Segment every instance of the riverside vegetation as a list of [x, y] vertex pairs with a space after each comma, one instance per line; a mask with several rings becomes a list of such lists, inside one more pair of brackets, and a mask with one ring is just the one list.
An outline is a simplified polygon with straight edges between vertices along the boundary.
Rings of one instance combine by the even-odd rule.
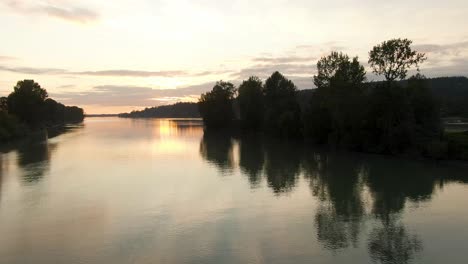
[[[218, 81], [210, 92], [203, 94], [199, 101], [199, 109], [207, 130], [231, 128], [237, 123], [245, 131], [268, 134], [287, 139], [302, 139], [320, 144], [357, 151], [383, 154], [421, 156], [438, 159], [468, 159], [467, 135], [444, 133], [441, 117], [440, 105], [427, 84], [427, 79], [419, 72], [419, 65], [427, 59], [426, 55], [413, 50], [411, 39], [392, 39], [375, 46], [369, 53], [368, 63], [374, 74], [385, 77], [385, 81], [370, 83], [366, 82], [366, 72], [357, 57], [352, 57], [340, 52], [333, 52], [317, 61], [317, 73], [313, 78], [316, 87], [306, 99], [302, 97], [296, 86], [279, 72], [275, 72], [264, 82], [257, 77], [253, 76], [242, 82], [237, 89], [231, 82]], [[407, 78], [408, 70], [416, 69], [417, 74]]]
[[83, 120], [84, 116], [83, 109], [75, 106], [66, 106], [48, 97], [48, 92], [38, 84], [32, 80], [19, 81], [14, 88], [14, 91], [6, 97], [0, 97], [0, 142], [5, 142], [25, 136], [35, 132], [40, 132], [47, 128], [63, 125], [67, 123], [79, 122]]

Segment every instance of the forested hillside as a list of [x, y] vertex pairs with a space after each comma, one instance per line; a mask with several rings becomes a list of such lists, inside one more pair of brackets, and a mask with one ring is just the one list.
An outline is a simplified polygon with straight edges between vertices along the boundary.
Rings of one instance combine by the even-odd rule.
[[136, 118], [196, 118], [200, 117], [197, 103], [182, 102], [171, 105], [160, 106], [149, 108], [139, 111], [133, 111], [129, 113], [125, 113], [119, 114], [119, 117]]

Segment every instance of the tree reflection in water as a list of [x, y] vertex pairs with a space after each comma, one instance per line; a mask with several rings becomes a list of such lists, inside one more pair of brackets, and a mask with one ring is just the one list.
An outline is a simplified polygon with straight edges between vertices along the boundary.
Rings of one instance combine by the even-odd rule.
[[316, 153], [310, 152], [304, 158], [303, 163], [304, 175], [309, 181], [312, 192], [321, 202], [315, 216], [315, 225], [317, 228], [317, 238], [323, 244], [325, 248], [335, 250], [349, 247], [351, 245], [357, 248], [358, 237], [361, 228], [362, 218], [364, 214], [364, 207], [361, 196], [362, 192], [362, 181], [360, 178], [360, 166], [354, 159], [341, 155], [330, 153]]
[[[412, 234], [401, 220], [407, 202], [418, 203], [429, 201], [437, 188], [442, 188], [447, 181], [467, 181], [462, 170], [456, 170], [453, 165], [446, 168], [430, 162], [417, 162], [382, 156], [324, 151], [295, 142], [276, 141], [258, 136], [240, 136], [233, 141], [232, 137], [205, 133], [200, 146], [200, 153], [208, 162], [216, 164], [221, 170], [234, 169], [233, 144], [239, 144], [239, 166], [242, 172], [247, 175], [252, 188], [257, 187], [263, 179], [275, 195], [291, 192], [296, 186], [300, 175], [309, 182], [312, 195], [320, 202], [315, 214], [314, 221], [318, 241], [327, 249], [334, 251], [351, 247], [358, 248], [361, 235], [367, 236], [367, 247], [370, 258], [375, 262], [386, 263], [410, 263], [423, 248], [422, 242], [416, 234]], [[368, 225], [371, 231], [367, 234], [362, 234]]]
[[298, 148], [294, 142], [281, 142], [270, 140], [265, 143], [265, 175], [268, 185], [273, 191], [277, 195], [285, 192], [289, 192], [296, 186], [297, 180], [300, 174], [301, 154], [301, 148]]
[[416, 253], [422, 250], [422, 241], [415, 235], [413, 235], [408, 232], [403, 224], [395, 221], [389, 221], [391, 222], [382, 223], [382, 227], [376, 227], [370, 232], [368, 242], [368, 250], [373, 261], [382, 263], [391, 264], [410, 263]]
[[23, 181], [31, 183], [39, 181], [50, 167], [50, 162], [51, 154], [57, 146], [54, 144], [49, 144], [43, 140], [39, 142], [29, 142], [23, 145], [18, 148], [18, 164], [23, 170]]
[[222, 174], [233, 171], [234, 162], [233, 153], [233, 140], [231, 136], [227, 134], [223, 133], [216, 133], [205, 131], [202, 140], [200, 144], [200, 155], [210, 163], [215, 165], [221, 170]]
[[239, 141], [239, 166], [243, 173], [248, 176], [249, 182], [252, 188], [257, 188], [260, 182], [261, 182], [261, 178], [265, 161], [264, 146], [262, 137], [258, 136], [250, 135], [242, 135]]

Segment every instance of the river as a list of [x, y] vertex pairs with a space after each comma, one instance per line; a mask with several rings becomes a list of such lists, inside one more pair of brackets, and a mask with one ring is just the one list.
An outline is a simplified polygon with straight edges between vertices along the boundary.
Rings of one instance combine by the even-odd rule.
[[70, 127], [66, 132], [43, 141], [27, 141], [0, 153], [0, 263], [16, 264], [37, 263], [320, 263], [466, 263], [468, 251], [468, 163], [405, 160], [400, 158], [323, 150], [295, 142], [282, 141], [255, 136], [234, 136], [223, 133], [204, 133], [201, 121], [194, 119], [124, 119], [107, 117], [103, 118], [87, 118], [83, 124]]

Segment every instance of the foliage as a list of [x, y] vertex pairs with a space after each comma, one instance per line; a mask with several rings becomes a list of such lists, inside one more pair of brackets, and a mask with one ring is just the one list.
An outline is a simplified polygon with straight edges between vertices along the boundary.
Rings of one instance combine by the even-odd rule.
[[170, 105], [166, 105], [149, 108], [145, 108], [144, 110], [138, 111], [133, 111], [129, 113], [125, 113], [119, 114], [119, 117], [140, 118], [196, 118], [200, 117], [200, 115], [197, 103], [184, 102], [180, 102]]
[[3, 111], [8, 112], [8, 98], [6, 97], [0, 97], [0, 111]]
[[14, 139], [22, 135], [25, 131], [25, 129], [23, 128], [15, 117], [7, 113], [6, 111], [0, 110], [0, 142], [6, 142], [6, 141]]
[[336, 82], [349, 84], [354, 86], [359, 85], [366, 79], [365, 75], [366, 73], [363, 66], [358, 62], [358, 58], [354, 57], [351, 61], [348, 55], [341, 53], [333, 52], [329, 55], [321, 58], [317, 63], [317, 75], [314, 76], [314, 84], [319, 88], [323, 88], [330, 87], [332, 82]]
[[6, 141], [28, 134], [31, 129], [35, 129], [63, 124], [69, 122], [78, 122], [83, 120], [84, 116], [83, 109], [75, 106], [66, 106], [53, 100], [48, 98], [47, 91], [38, 84], [32, 80], [24, 80], [18, 82], [13, 91], [9, 96], [0, 98], [0, 141]]
[[403, 152], [414, 143], [414, 118], [410, 99], [405, 88], [395, 83], [382, 83], [370, 91], [370, 107], [368, 119], [368, 125], [366, 128], [370, 134], [368, 147], [369, 151], [381, 153], [394, 154]]
[[244, 128], [253, 129], [257, 129], [261, 127], [263, 123], [264, 115], [264, 109], [263, 86], [262, 81], [258, 77], [252, 76], [248, 80], [244, 80], [238, 89], [238, 100], [240, 111], [240, 117]]
[[318, 87], [312, 97], [308, 107], [304, 115], [304, 126], [307, 137], [318, 143], [329, 143], [335, 145], [359, 145], [361, 140], [359, 134], [364, 114], [363, 106], [364, 102], [362, 84], [365, 79], [365, 70], [356, 57], [351, 60], [346, 54], [336, 52], [332, 52], [331, 54], [320, 59], [317, 65], [318, 74], [314, 78], [314, 82]]
[[[441, 159], [449, 157], [468, 158], [465, 142], [460, 135], [444, 136], [441, 118], [441, 105], [445, 110], [452, 107], [446, 103], [458, 97], [468, 98], [468, 88], [465, 92], [459, 86], [465, 78], [457, 79], [456, 86], [445, 91], [440, 79], [430, 80], [419, 74], [419, 65], [426, 60], [425, 54], [414, 51], [411, 47], [412, 41], [405, 39], [392, 39], [375, 46], [370, 52], [369, 62], [374, 73], [385, 76], [386, 82], [365, 83], [367, 73], [356, 57], [351, 58], [342, 52], [334, 52], [320, 59], [317, 64], [317, 73], [314, 77], [315, 90], [298, 91], [294, 83], [275, 71], [265, 82], [263, 88], [261, 80], [256, 77], [251, 77], [240, 85], [238, 99], [240, 114], [240, 123], [245, 127], [287, 138], [303, 137], [316, 143], [326, 144], [341, 148], [367, 152], [393, 154], [407, 154]], [[230, 84], [226, 86], [219, 82], [212, 91], [203, 95], [200, 100], [200, 112], [207, 126], [225, 126], [231, 122], [234, 117], [233, 110], [234, 86]], [[408, 70], [415, 66], [418, 70], [418, 74], [406, 80]], [[441, 101], [437, 100], [434, 94], [440, 95]]]
[[406, 78], [408, 70], [409, 69], [414, 66], [419, 70], [418, 65], [425, 61], [426, 57], [424, 53], [419, 53], [411, 49], [412, 40], [402, 39], [398, 39], [393, 39], [383, 42], [372, 49], [369, 53], [369, 63], [374, 72], [378, 75], [384, 75], [387, 81], [402, 80]]
[[225, 127], [229, 125], [232, 121], [234, 116], [233, 105], [233, 101], [236, 91], [236, 90], [233, 84], [229, 82], [220, 81], [213, 87], [212, 91], [202, 94], [199, 103], [199, 110], [202, 117], [207, 128], [216, 128]]
[[35, 126], [40, 125], [44, 121], [43, 110], [42, 106], [44, 102], [48, 95], [45, 89], [41, 88], [41, 86], [37, 83], [32, 80], [24, 80], [22, 81], [18, 81], [17, 85], [14, 87], [14, 91], [8, 96], [8, 109], [9, 113], [14, 115], [18, 117], [20, 121], [27, 123], [28, 125]]
[[275, 72], [265, 81], [264, 91], [265, 113], [265, 128], [267, 132], [284, 137], [299, 137], [302, 135], [301, 110], [296, 98], [296, 93], [297, 89], [293, 82], [284, 77], [281, 73]]

